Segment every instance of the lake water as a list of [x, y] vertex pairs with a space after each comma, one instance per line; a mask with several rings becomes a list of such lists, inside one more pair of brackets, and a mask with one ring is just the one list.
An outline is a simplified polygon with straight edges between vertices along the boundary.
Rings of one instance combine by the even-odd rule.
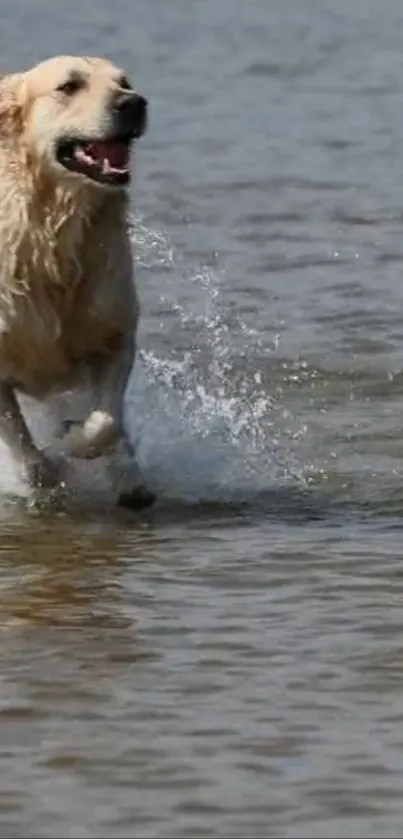
[[400, 837], [403, 831], [403, 8], [401, 0], [254, 0], [240, 5], [230, 0], [118, 0], [71, 0], [67, 5], [41, 0], [3, 0], [0, 15], [0, 50], [4, 69], [16, 69], [58, 52], [107, 54], [124, 66], [150, 102], [150, 129], [138, 147], [133, 195], [134, 237], [142, 315], [138, 357], [128, 400], [128, 418], [139, 441], [139, 459], [160, 500], [155, 509], [137, 517], [93, 505], [37, 512], [4, 502], [0, 515], [1, 612], [0, 729], [0, 836], [5, 837], [308, 837]]

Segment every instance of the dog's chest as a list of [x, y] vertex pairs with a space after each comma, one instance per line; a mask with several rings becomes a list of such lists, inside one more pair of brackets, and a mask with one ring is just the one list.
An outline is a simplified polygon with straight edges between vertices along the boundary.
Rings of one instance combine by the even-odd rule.
[[[80, 277], [74, 277], [74, 282], [61, 286], [48, 284], [36, 289], [36, 293], [14, 295], [2, 309], [0, 317], [0, 376], [4, 375], [19, 384], [22, 390], [39, 395], [48, 391], [69, 386], [77, 374], [77, 365], [89, 355], [102, 351], [105, 327], [99, 318], [94, 301], [90, 293], [83, 295], [81, 285], [85, 280]], [[77, 307], [79, 300], [83, 305]]]
[[113, 215], [114, 204], [95, 219], [89, 216], [83, 218], [72, 212], [72, 206], [59, 208], [57, 213], [50, 210], [42, 218], [31, 217], [20, 235], [13, 225], [13, 234], [7, 237], [7, 258], [0, 262], [0, 378], [12, 379], [28, 392], [41, 394], [54, 388], [63, 388], [77, 377], [77, 368], [88, 356], [109, 353], [110, 347], [116, 346], [116, 334], [125, 330], [137, 308], [128, 284], [114, 278], [122, 276], [122, 263], [125, 277], [130, 277], [131, 253], [126, 237], [116, 242], [116, 228], [124, 230], [118, 204]]

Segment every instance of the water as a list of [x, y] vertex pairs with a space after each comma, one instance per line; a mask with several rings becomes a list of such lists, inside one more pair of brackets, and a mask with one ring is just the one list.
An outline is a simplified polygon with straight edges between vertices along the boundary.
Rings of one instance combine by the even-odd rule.
[[[0, 45], [4, 69], [23, 67], [53, 52], [107, 53], [126, 67], [151, 102], [150, 131], [138, 147], [133, 205], [133, 235], [142, 308], [139, 354], [128, 397], [128, 416], [144, 471], [160, 497], [156, 508], [139, 517], [116, 511], [97, 497], [103, 477], [95, 470], [75, 476], [72, 507], [38, 512], [5, 500], [0, 509], [1, 616], [0, 727], [0, 835], [6, 837], [337, 837], [399, 837], [403, 830], [403, 573], [401, 569], [403, 526], [403, 290], [403, 154], [402, 150], [403, 8], [400, 1], [254, 0], [241, 6], [227, 0], [72, 1], [67, 5], [5, 0], [1, 8]], [[2, 456], [2, 487], [11, 488], [10, 464]], [[39, 436], [47, 434], [46, 420], [34, 413], [32, 421]], [[91, 491], [82, 505], [78, 492], [85, 484]]]

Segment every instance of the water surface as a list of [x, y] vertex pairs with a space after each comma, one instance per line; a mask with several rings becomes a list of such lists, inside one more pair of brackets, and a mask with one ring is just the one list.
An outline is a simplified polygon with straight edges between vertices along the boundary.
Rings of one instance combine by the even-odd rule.
[[160, 496], [156, 509], [138, 518], [96, 505], [95, 494], [90, 505], [38, 512], [5, 502], [1, 510], [0, 834], [5, 837], [337, 837], [400, 837], [403, 830], [403, 624], [402, 528], [403, 272], [402, 216], [403, 6], [399, 1], [255, 0], [240, 6], [229, 0], [70, 1], [69, 5], [3, 0], [0, 19], [0, 46], [4, 69], [15, 69], [57, 52], [106, 53], [126, 67], [151, 104], [150, 131], [138, 147], [133, 205], [137, 276], [143, 311], [138, 358], [129, 394], [128, 415], [143, 468]]

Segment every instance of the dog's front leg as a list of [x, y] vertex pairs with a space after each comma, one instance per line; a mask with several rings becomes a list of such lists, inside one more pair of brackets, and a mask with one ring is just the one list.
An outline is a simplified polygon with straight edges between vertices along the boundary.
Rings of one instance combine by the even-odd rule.
[[129, 449], [130, 443], [127, 437], [124, 426], [124, 398], [135, 355], [134, 342], [129, 338], [121, 350], [112, 357], [106, 356], [99, 356], [88, 358], [85, 363], [89, 374], [89, 380], [91, 403], [92, 408], [88, 416], [83, 422], [65, 421], [64, 426], [68, 430], [63, 440], [63, 447], [66, 453], [74, 457], [86, 459], [91, 459], [104, 455], [119, 440], [123, 440]]
[[134, 364], [135, 352], [134, 339], [128, 338], [120, 351], [111, 358], [95, 358], [88, 361], [93, 409], [87, 418], [83, 423], [64, 423], [69, 429], [63, 440], [64, 451], [74, 457], [88, 459], [98, 457], [109, 453], [112, 447], [119, 448], [122, 456], [114, 459], [113, 468], [120, 471], [118, 476], [122, 485], [119, 501], [121, 505], [140, 508], [151, 505], [155, 500], [153, 495], [145, 486], [143, 477], [135, 460], [135, 454], [124, 424], [124, 402], [128, 381]]
[[30, 485], [35, 488], [52, 488], [58, 484], [58, 467], [47, 458], [36, 446], [20, 409], [13, 387], [7, 383], [0, 383], [0, 437], [17, 461], [24, 469]]

